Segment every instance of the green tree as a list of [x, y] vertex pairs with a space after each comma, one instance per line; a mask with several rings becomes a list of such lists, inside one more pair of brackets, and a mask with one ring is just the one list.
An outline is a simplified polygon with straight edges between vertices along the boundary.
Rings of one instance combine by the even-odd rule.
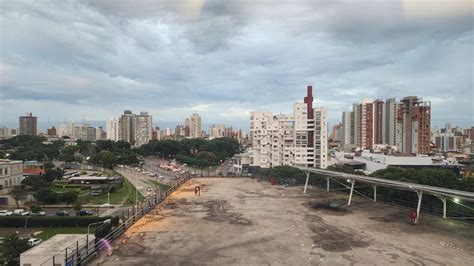
[[30, 246], [27, 239], [25, 238], [19, 238], [19, 237], [15, 235], [11, 235], [6, 237], [5, 237], [3, 241], [2, 253], [7, 265], [19, 265], [20, 261], [20, 254], [30, 248]]
[[83, 207], [81, 202], [78, 200], [77, 199], [74, 203], [73, 209], [76, 211], [78, 211], [82, 210], [82, 206]]
[[44, 175], [43, 173], [43, 178], [49, 182], [51, 182], [55, 180], [61, 180], [64, 175], [64, 170], [57, 168], [55, 169], [47, 169], [45, 173]]
[[36, 200], [37, 201], [43, 204], [43, 208], [45, 204], [52, 204], [57, 203], [58, 199], [58, 194], [53, 191], [49, 189], [45, 188], [42, 189], [34, 193], [33, 195]]
[[51, 184], [45, 180], [42, 176], [36, 175], [34, 176], [28, 176], [22, 181], [22, 185], [25, 185], [26, 189], [32, 191], [36, 191], [42, 188], [46, 188]]
[[19, 207], [19, 200], [21, 200], [25, 199], [27, 194], [28, 194], [25, 188], [21, 186], [14, 186], [9, 193], [15, 201], [17, 207]]
[[200, 152], [196, 154], [196, 156], [197, 159], [204, 160], [208, 162], [209, 164], [213, 165], [217, 163], [218, 161], [218, 160], [215, 154], [211, 152], [203, 151]]
[[59, 202], [63, 202], [67, 204], [67, 208], [69, 205], [69, 204], [73, 203], [77, 200], [78, 196], [78, 195], [76, 192], [72, 191], [67, 191], [69, 192], [59, 193], [58, 196], [58, 200]]
[[30, 210], [35, 213], [40, 212], [38, 211], [42, 211], [42, 208], [38, 205], [35, 204], [31, 206]]

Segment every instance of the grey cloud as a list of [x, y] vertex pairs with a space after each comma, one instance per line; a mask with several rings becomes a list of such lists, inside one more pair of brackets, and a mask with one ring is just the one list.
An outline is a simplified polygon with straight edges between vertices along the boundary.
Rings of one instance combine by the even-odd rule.
[[[328, 105], [331, 124], [340, 119], [340, 112], [366, 97], [376, 98], [401, 97], [414, 94], [433, 100], [433, 121], [456, 120], [468, 125], [474, 111], [470, 103], [465, 100], [467, 95], [473, 96], [472, 13], [457, 10], [443, 15], [421, 15], [401, 3], [409, 2], [368, 0], [362, 1], [322, 0], [288, 1], [155, 1], [149, 0], [71, 1], [2, 1], [0, 24], [0, 100], [1, 124], [15, 124], [19, 114], [29, 111], [44, 113], [44, 103], [70, 106], [71, 112], [50, 114], [58, 121], [74, 116], [72, 112], [92, 112], [104, 119], [127, 108], [153, 111], [157, 121], [178, 121], [196, 110], [213, 122], [220, 122], [227, 110], [231, 117], [227, 120], [240, 126], [249, 126], [244, 114], [248, 110], [270, 110], [276, 112], [289, 112], [294, 101], [302, 100], [306, 85], [313, 84], [317, 103]], [[212, 106], [199, 110], [198, 106]], [[30, 102], [27, 107], [22, 100]]]

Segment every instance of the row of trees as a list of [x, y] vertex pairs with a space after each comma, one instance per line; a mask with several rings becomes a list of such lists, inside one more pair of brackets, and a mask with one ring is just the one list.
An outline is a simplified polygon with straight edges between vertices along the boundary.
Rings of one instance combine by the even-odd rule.
[[[373, 172], [370, 176], [380, 178], [400, 181], [420, 184], [433, 186], [460, 190], [474, 192], [474, 179], [463, 178], [459, 175], [447, 169], [431, 168], [413, 169], [409, 168], [389, 167], [387, 168]], [[259, 173], [262, 176], [270, 176], [270, 170], [272, 175], [278, 183], [285, 179], [291, 178], [300, 181], [305, 179], [304, 173], [299, 169], [289, 166], [277, 166], [270, 169], [261, 169]], [[362, 172], [355, 171], [350, 167], [342, 165], [334, 165], [327, 168], [330, 170], [354, 174], [363, 175]]]
[[0, 140], [0, 156], [5, 158], [8, 153], [8, 159], [19, 160], [51, 161], [55, 159], [67, 162], [83, 162], [87, 160], [92, 164], [101, 166], [105, 168], [111, 168], [115, 165], [120, 164], [138, 164], [138, 160], [136, 150], [132, 149], [129, 143], [123, 141], [99, 140], [94, 143], [89, 141], [77, 140], [75, 146], [65, 146], [65, 140], [58, 140], [51, 143], [47, 143], [45, 138], [41, 136], [31, 136], [22, 135], [4, 140]]
[[230, 138], [217, 138], [212, 140], [196, 139], [186, 139], [179, 141], [169, 140], [157, 141], [153, 141], [140, 147], [138, 151], [141, 155], [148, 156], [152, 155], [155, 156], [160, 156], [170, 158], [174, 158], [182, 163], [185, 163], [191, 166], [202, 167], [206, 167], [216, 165], [221, 161], [223, 161], [231, 157], [235, 154], [239, 152], [240, 146], [237, 140]]

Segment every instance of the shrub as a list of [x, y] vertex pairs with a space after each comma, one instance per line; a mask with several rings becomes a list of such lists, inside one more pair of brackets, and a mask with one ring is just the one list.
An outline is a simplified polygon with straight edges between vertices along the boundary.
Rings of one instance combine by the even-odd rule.
[[85, 216], [76, 217], [72, 216], [61, 217], [55, 216], [35, 216], [31, 217], [11, 216], [4, 216], [0, 218], [0, 227], [25, 227], [25, 220], [27, 220], [28, 227], [84, 227], [92, 223], [99, 222], [103, 221], [107, 219], [113, 218], [109, 216], [107, 217]]

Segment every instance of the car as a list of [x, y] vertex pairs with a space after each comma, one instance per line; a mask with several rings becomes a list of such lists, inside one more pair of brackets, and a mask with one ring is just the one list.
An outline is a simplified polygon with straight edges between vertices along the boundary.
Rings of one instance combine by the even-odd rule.
[[29, 216], [31, 212], [29, 211], [25, 211], [21, 213], [21, 216]]
[[56, 216], [69, 216], [69, 213], [67, 211], [63, 210], [59, 211], [57, 211], [56, 214]]
[[98, 196], [102, 194], [100, 191], [91, 191], [90, 194], [92, 196]]
[[24, 211], [25, 213], [25, 210], [23, 209], [16, 209], [13, 211], [13, 215], [16, 216], [21, 216]]
[[147, 191], [153, 191], [153, 189], [149, 187], [148, 186]]
[[36, 212], [32, 212], [31, 211], [30, 216], [45, 216], [46, 214], [47, 213], [43, 211], [40, 211]]
[[9, 216], [13, 215], [13, 212], [6, 210], [0, 210], [0, 216]]
[[28, 240], [28, 244], [32, 247], [40, 244], [41, 242], [42, 244], [42, 240], [39, 238], [31, 238]]
[[86, 210], [80, 210], [82, 211], [77, 211], [76, 214], [76, 216], [90, 216], [94, 214], [92, 211]]

